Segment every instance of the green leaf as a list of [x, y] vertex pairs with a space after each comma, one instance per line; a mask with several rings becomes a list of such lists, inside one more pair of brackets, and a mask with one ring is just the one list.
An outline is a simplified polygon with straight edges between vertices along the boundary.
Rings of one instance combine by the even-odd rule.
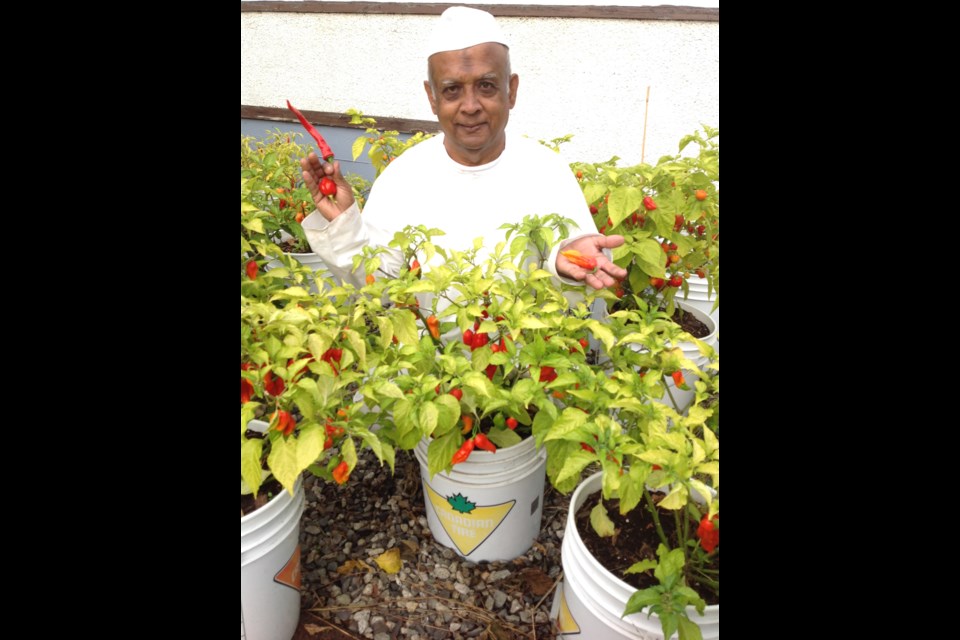
[[365, 136], [360, 136], [352, 143], [352, 157], [355, 162], [363, 151], [366, 144], [367, 140]]
[[297, 465], [301, 470], [305, 469], [319, 458], [323, 451], [323, 447], [325, 439], [324, 429], [315, 424], [304, 428], [299, 431], [297, 439], [296, 453]]
[[492, 397], [494, 388], [487, 377], [483, 374], [474, 371], [463, 376], [463, 381], [464, 385], [474, 390], [480, 395], [488, 398]]
[[347, 462], [351, 470], [356, 466], [358, 460], [354, 440], [350, 437], [346, 437], [343, 441], [340, 447], [340, 451], [343, 459]]
[[615, 528], [613, 523], [607, 514], [606, 510], [601, 501], [590, 511], [590, 522], [595, 532], [601, 537], [609, 537], [615, 534]]
[[242, 225], [252, 231], [263, 234], [265, 231], [262, 220], [259, 218], [253, 218], [255, 219], [242, 220]]
[[520, 319], [519, 325], [522, 329], [540, 329], [549, 328], [549, 326], [538, 318], [531, 316], [525, 316]]
[[579, 479], [581, 472], [592, 462], [596, 462], [596, 456], [580, 448], [568, 455], [563, 462], [563, 466], [556, 478], [555, 483], [562, 483], [571, 478], [575, 478]]
[[646, 607], [659, 603], [661, 597], [662, 587], [652, 587], [644, 590], [634, 592], [629, 599], [621, 617], [640, 612]]
[[401, 389], [397, 385], [392, 382], [386, 381], [382, 381], [375, 384], [374, 388], [377, 393], [382, 396], [391, 398], [402, 399], [404, 395]]
[[429, 280], [421, 280], [403, 289], [405, 293], [411, 293], [434, 292], [436, 289], [436, 285]]
[[463, 442], [459, 433], [454, 430], [439, 438], [432, 439], [428, 447], [428, 470], [431, 477], [437, 473], [452, 467], [452, 458]]
[[[632, 248], [637, 265], [643, 272], [652, 277], [664, 277], [665, 273], [664, 261], [666, 255], [659, 244], [653, 239], [648, 238], [639, 241], [634, 244]], [[641, 288], [633, 287], [637, 291], [643, 290]], [[644, 283], [644, 287], [649, 283], [647, 279]]]
[[608, 205], [609, 216], [615, 226], [629, 216], [641, 206], [643, 195], [639, 188], [632, 186], [618, 187], [613, 190], [610, 197]]
[[654, 560], [650, 559], [646, 559], [634, 564], [625, 571], [626, 574], [638, 573], [642, 573], [648, 570], [656, 567], [658, 563]]
[[516, 382], [511, 392], [511, 398], [524, 406], [528, 405], [532, 399], [538, 388], [537, 384], [530, 378], [524, 378]]
[[639, 503], [643, 496], [643, 490], [645, 481], [648, 474], [645, 465], [636, 464], [631, 466], [626, 477], [621, 479], [618, 492], [620, 497], [620, 512], [622, 516], [634, 509]]
[[674, 510], [683, 508], [686, 504], [689, 496], [687, 488], [683, 485], [678, 483], [673, 485], [667, 496], [660, 501], [659, 506], [664, 509]]
[[287, 438], [278, 434], [271, 434], [271, 450], [267, 460], [270, 469], [276, 479], [293, 495], [295, 483], [302, 469], [297, 466], [296, 441], [292, 438]]
[[241, 445], [241, 476], [243, 480], [255, 495], [259, 489], [262, 481], [262, 472], [260, 460], [262, 453], [262, 446], [263, 440], [259, 438], [251, 438], [243, 441]]
[[416, 319], [413, 313], [408, 310], [402, 310], [398, 313], [394, 314], [391, 318], [393, 326], [394, 332], [400, 342], [406, 345], [415, 345], [420, 341], [416, 327]]
[[504, 448], [518, 444], [522, 442], [522, 438], [516, 433], [508, 428], [499, 427], [495, 427], [489, 430], [488, 436], [489, 440], [493, 442], [498, 448]]
[[437, 398], [434, 403], [437, 409], [438, 414], [437, 425], [434, 431], [434, 435], [443, 435], [457, 424], [461, 414], [460, 403], [452, 396], [448, 394], [443, 394]]
[[584, 185], [583, 192], [586, 203], [589, 205], [595, 204], [599, 200], [607, 193], [608, 186], [605, 184], [595, 182], [591, 182]]
[[511, 241], [510, 248], [510, 255], [514, 258], [521, 255], [526, 250], [527, 244], [527, 238], [522, 235], [518, 235]]
[[591, 320], [586, 324], [596, 338], [602, 342], [608, 351], [612, 349], [615, 341], [614, 335], [610, 329], [602, 322], [595, 320]]
[[378, 314], [375, 319], [379, 329], [381, 350], [385, 350], [391, 345], [394, 332], [393, 325], [387, 317]]
[[684, 616], [680, 616], [677, 620], [678, 624], [678, 640], [702, 640], [702, 635], [699, 626]]
[[578, 428], [587, 422], [588, 416], [577, 408], [567, 407], [561, 414], [554, 423], [545, 439], [547, 441], [561, 439], [568, 433]]
[[572, 386], [579, 381], [575, 373], [570, 372], [566, 372], [561, 374], [553, 381], [545, 385], [545, 388], [550, 389], [561, 387]]
[[419, 408], [419, 420], [421, 432], [424, 436], [430, 436], [436, 428], [438, 423], [438, 411], [436, 406], [432, 402], [427, 401]]

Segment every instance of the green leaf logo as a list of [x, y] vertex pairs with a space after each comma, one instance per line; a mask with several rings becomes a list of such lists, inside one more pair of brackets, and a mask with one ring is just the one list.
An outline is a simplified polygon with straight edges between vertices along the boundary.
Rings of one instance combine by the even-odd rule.
[[476, 508], [476, 504], [471, 502], [465, 497], [458, 493], [447, 498], [448, 502], [454, 510], [460, 513], [467, 514], [471, 513]]

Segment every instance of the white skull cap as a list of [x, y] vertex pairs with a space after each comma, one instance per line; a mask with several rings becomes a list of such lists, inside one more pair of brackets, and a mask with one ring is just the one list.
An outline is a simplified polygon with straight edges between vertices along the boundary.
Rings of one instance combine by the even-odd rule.
[[460, 6], [453, 6], [445, 10], [435, 24], [426, 44], [425, 57], [429, 57], [435, 53], [465, 49], [480, 44], [490, 42], [500, 43], [509, 48], [509, 44], [492, 14], [482, 10]]

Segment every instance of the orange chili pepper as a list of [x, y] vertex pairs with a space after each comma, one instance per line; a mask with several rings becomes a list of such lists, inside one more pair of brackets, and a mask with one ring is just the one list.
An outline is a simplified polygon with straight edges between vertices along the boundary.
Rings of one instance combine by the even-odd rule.
[[595, 258], [582, 255], [578, 250], [566, 250], [559, 253], [566, 258], [572, 263], [583, 268], [590, 270], [596, 269], [597, 263]]

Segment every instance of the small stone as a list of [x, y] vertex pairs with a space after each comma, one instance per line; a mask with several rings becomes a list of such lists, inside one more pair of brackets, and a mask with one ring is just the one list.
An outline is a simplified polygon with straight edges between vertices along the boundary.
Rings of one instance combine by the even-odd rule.
[[489, 576], [488, 582], [494, 582], [498, 581], [507, 577], [511, 574], [510, 570], [504, 569], [497, 571], [491, 572]]
[[405, 603], [405, 608], [406, 608], [408, 612], [412, 613], [416, 611], [418, 606], [418, 602], [409, 602]]
[[389, 633], [385, 632], [378, 632], [380, 633], [375, 633], [374, 638], [374, 640], [391, 640]]
[[454, 632], [458, 631], [461, 627], [461, 623], [457, 622], [454, 622], [450, 623], [449, 628], [450, 632]]
[[529, 610], [523, 609], [525, 610], [520, 611], [519, 615], [521, 622], [528, 623], [532, 622], [533, 616]]
[[352, 617], [357, 622], [358, 628], [358, 632], [362, 634], [366, 631], [369, 626], [369, 620], [371, 613], [369, 610], [360, 610], [355, 613]]
[[373, 594], [373, 590], [374, 586], [372, 583], [367, 583], [361, 592], [363, 596], [370, 596]]
[[307, 525], [304, 529], [307, 533], [313, 535], [317, 535], [321, 533], [321, 529], [315, 525]]
[[467, 595], [471, 593], [471, 589], [466, 585], [462, 583], [458, 582], [453, 585], [455, 590], [462, 595]]
[[434, 575], [437, 579], [444, 580], [448, 580], [451, 576], [450, 571], [446, 568], [442, 566], [437, 566], [434, 570]]
[[506, 600], [508, 595], [504, 592], [499, 590], [493, 590], [493, 597], [496, 609], [502, 608]]
[[515, 599], [511, 601], [510, 610], [509, 610], [512, 615], [523, 609], [522, 603]]
[[487, 610], [492, 611], [494, 608], [494, 598], [491, 596], [487, 596], [487, 597], [484, 602], [484, 605]]
[[540, 623], [547, 623], [549, 618], [547, 613], [543, 611], [538, 610], [534, 617], [534, 621], [539, 624]]
[[348, 605], [352, 603], [353, 598], [348, 594], [342, 594], [337, 596], [335, 600], [338, 605]]
[[450, 549], [448, 548], [444, 548], [441, 553], [441, 554], [443, 558], [448, 560], [452, 560], [455, 556], [454, 552]]

